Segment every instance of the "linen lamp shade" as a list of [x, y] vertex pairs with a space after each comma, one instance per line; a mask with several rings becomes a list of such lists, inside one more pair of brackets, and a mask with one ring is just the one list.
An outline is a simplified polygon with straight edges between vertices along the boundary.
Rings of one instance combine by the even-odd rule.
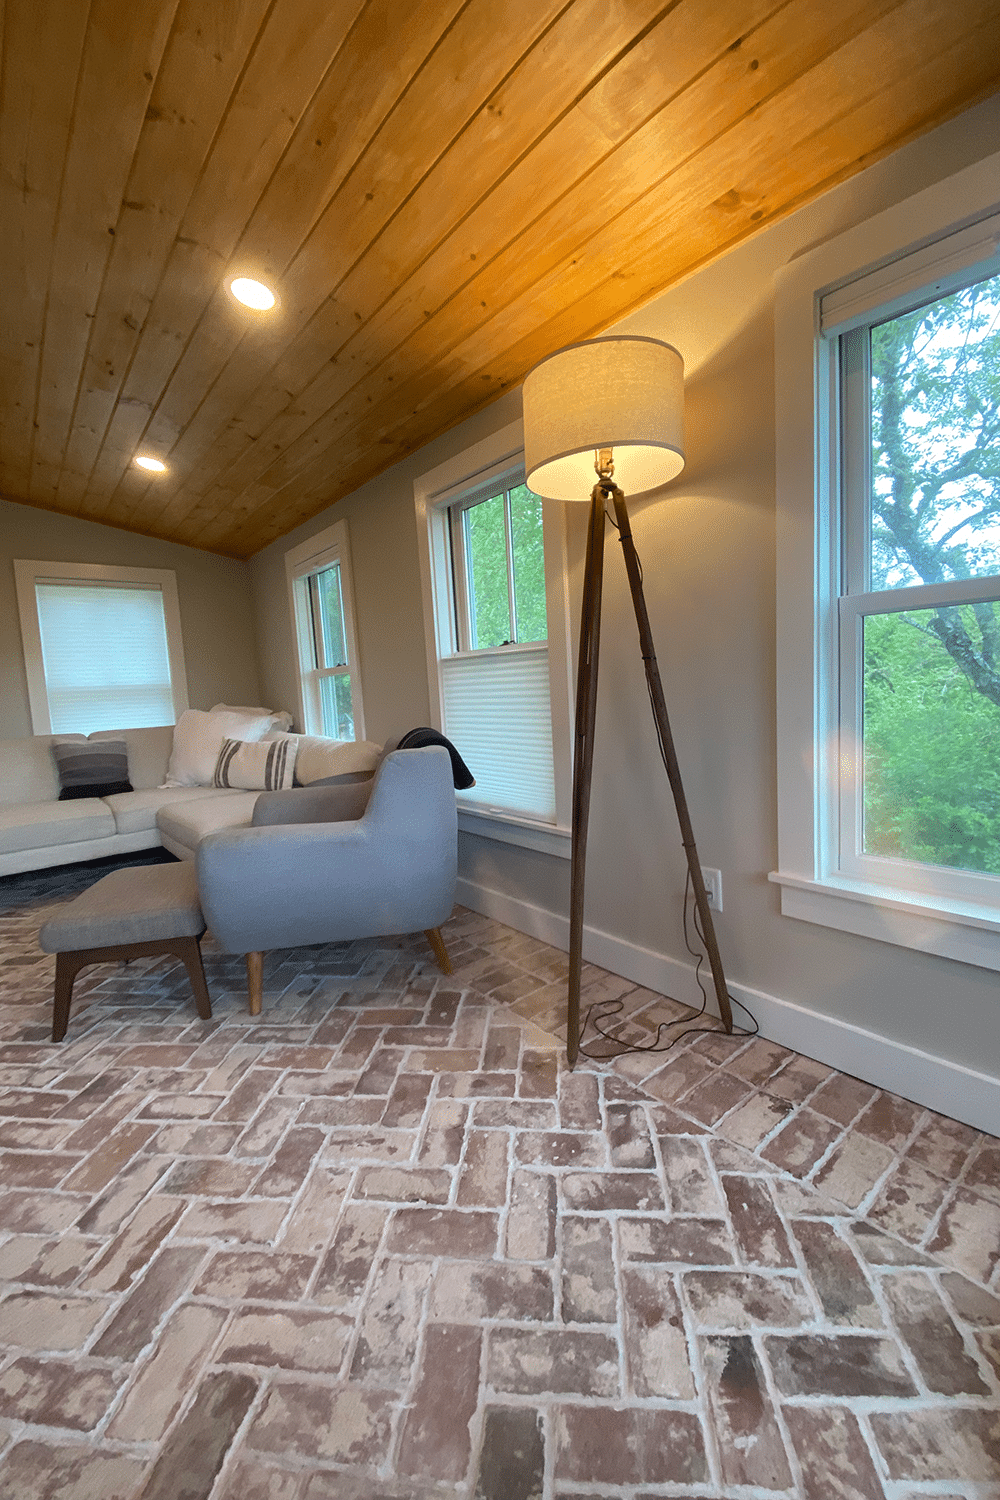
[[528, 373], [523, 388], [526, 483], [533, 492], [547, 499], [588, 501], [595, 479], [595, 450], [614, 449], [615, 483], [632, 496], [660, 487], [680, 473], [684, 465], [683, 436], [683, 358], [672, 345], [640, 335], [594, 339], [571, 345], [545, 358]]

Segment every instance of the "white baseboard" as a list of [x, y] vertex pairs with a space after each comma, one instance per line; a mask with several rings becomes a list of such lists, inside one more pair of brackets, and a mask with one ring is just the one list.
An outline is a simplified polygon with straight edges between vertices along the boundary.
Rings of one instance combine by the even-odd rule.
[[[1000, 1078], [988, 1075], [806, 1007], [730, 981], [729, 990], [734, 999], [747, 1007], [757, 1020], [761, 1036], [992, 1135], [996, 1134], [1000, 1117]], [[694, 1006], [702, 1003], [692, 965], [590, 927], [584, 930], [584, 959], [641, 985]], [[461, 878], [456, 896], [463, 905], [566, 952], [569, 942], [569, 920], [537, 905]], [[713, 1013], [717, 1013], [707, 963], [701, 971]]]

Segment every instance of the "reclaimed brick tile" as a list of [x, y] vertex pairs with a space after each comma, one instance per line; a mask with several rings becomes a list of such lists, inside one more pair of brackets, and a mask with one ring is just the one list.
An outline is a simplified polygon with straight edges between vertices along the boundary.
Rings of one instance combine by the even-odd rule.
[[[171, 1124], [161, 1127], [150, 1141], [149, 1148], [152, 1153], [178, 1157], [217, 1157], [228, 1156], [242, 1133], [239, 1124], [202, 1123]], [[136, 1128], [147, 1130], [145, 1125]]]
[[463, 1479], [471, 1458], [470, 1423], [478, 1405], [479, 1378], [482, 1336], [480, 1330], [458, 1325], [441, 1324], [428, 1326], [416, 1385], [402, 1429], [399, 1454], [399, 1468], [403, 1473], [455, 1481]]
[[696, 1218], [623, 1219], [618, 1225], [619, 1241], [623, 1257], [628, 1260], [667, 1264], [676, 1262], [691, 1265], [733, 1265], [735, 1261], [734, 1249], [726, 1226], [720, 1221]]
[[405, 1388], [411, 1376], [426, 1296], [432, 1277], [431, 1265], [427, 1262], [386, 1258], [379, 1266], [364, 1308], [350, 1371], [351, 1381], [387, 1387]]
[[624, 1269], [622, 1279], [624, 1337], [627, 1377], [632, 1392], [640, 1398], [655, 1397], [689, 1400], [695, 1396], [695, 1387], [689, 1364], [681, 1307], [672, 1281], [659, 1270], [631, 1264]]
[[505, 1254], [508, 1259], [533, 1261], [550, 1259], [555, 1253], [556, 1183], [554, 1176], [515, 1169], [512, 1175], [511, 1197], [506, 1229]]
[[378, 1124], [384, 1112], [384, 1099], [380, 1096], [363, 1096], [350, 1098], [336, 1097], [311, 1098], [304, 1103], [297, 1118], [297, 1125], [340, 1128], [352, 1126], [368, 1126]]
[[545, 1447], [540, 1413], [529, 1407], [486, 1406], [484, 1416], [484, 1430], [476, 1480], [476, 1500], [532, 1500], [543, 1493], [545, 1473]]
[[562, 1255], [562, 1316], [564, 1322], [613, 1323], [617, 1320], [617, 1292], [614, 1268], [611, 1225], [606, 1219], [567, 1216], [561, 1219]]
[[644, 1078], [643, 1085], [645, 1091], [657, 1099], [670, 1104], [675, 1104], [694, 1087], [708, 1081], [717, 1072], [707, 1060], [688, 1050], [675, 1053], [659, 1071]]
[[300, 1458], [375, 1468], [385, 1460], [389, 1444], [392, 1406], [398, 1398], [394, 1393], [352, 1385], [326, 1386], [288, 1380], [272, 1386], [258, 1415], [254, 1419], [246, 1439], [248, 1448]]
[[483, 1070], [491, 1072], [517, 1070], [520, 1053], [521, 1031], [519, 1027], [492, 1025], [489, 1029], [483, 1059]]
[[140, 1500], [178, 1500], [179, 1496], [207, 1496], [223, 1463], [230, 1445], [252, 1404], [258, 1389], [257, 1382], [248, 1375], [222, 1371], [208, 1374], [199, 1385], [192, 1405], [168, 1437], [141, 1492]]
[[249, 1123], [256, 1114], [264, 1100], [275, 1087], [281, 1074], [276, 1070], [259, 1067], [249, 1069], [216, 1108], [213, 1117], [215, 1121], [226, 1122], [238, 1121]]
[[604, 1167], [607, 1163], [607, 1153], [604, 1139], [601, 1135], [561, 1131], [549, 1132], [528, 1132], [519, 1133], [515, 1140], [515, 1157], [519, 1164], [526, 1166], [551, 1166]]
[[6, 1417], [33, 1424], [87, 1431], [95, 1427], [107, 1411], [126, 1372], [79, 1361], [44, 1359], [26, 1356], [14, 1360], [0, 1374], [0, 1404]]
[[313, 1258], [302, 1255], [239, 1250], [220, 1252], [214, 1257], [197, 1282], [195, 1292], [200, 1296], [247, 1300], [298, 1301], [303, 1295], [315, 1263]]
[[393, 1216], [386, 1245], [391, 1252], [462, 1258], [472, 1255], [491, 1257], [496, 1249], [498, 1230], [498, 1217], [495, 1213], [434, 1208], [400, 1208]]
[[723, 1070], [716, 1071], [677, 1100], [679, 1107], [705, 1125], [714, 1126], [732, 1111], [745, 1102], [754, 1092], [751, 1085]]
[[188, 1197], [238, 1198], [246, 1195], [259, 1175], [259, 1169], [256, 1165], [234, 1162], [230, 1158], [188, 1158], [177, 1162], [160, 1185], [160, 1194]]
[[354, 1322], [338, 1313], [312, 1310], [276, 1310], [237, 1310], [213, 1357], [216, 1364], [234, 1364], [338, 1373]]
[[[144, 1148], [156, 1129], [154, 1125], [136, 1122], [121, 1125], [68, 1177], [64, 1184], [65, 1190], [97, 1193], [103, 1190], [119, 1172], [123, 1164]], [[156, 1149], [170, 1151], [169, 1147]]]
[[254, 1196], [281, 1198], [293, 1196], [303, 1184], [312, 1165], [314, 1157], [325, 1143], [325, 1135], [317, 1127], [295, 1126], [290, 1129], [269, 1163], [257, 1177], [252, 1189]]
[[408, 1169], [378, 1166], [365, 1168], [360, 1172], [354, 1191], [359, 1198], [394, 1202], [444, 1204], [449, 1197], [452, 1181], [451, 1173], [441, 1168]]
[[886, 1179], [867, 1209], [866, 1217], [888, 1232], [906, 1240], [918, 1242], [926, 1231], [927, 1225], [941, 1206], [950, 1190], [950, 1185], [929, 1173], [921, 1165], [904, 1157]]
[[778, 1267], [794, 1266], [795, 1262], [783, 1223], [777, 1211], [765, 1181], [758, 1178], [726, 1174], [721, 1178], [738, 1249], [745, 1264]]
[[302, 1500], [304, 1486], [307, 1482], [307, 1475], [299, 1471], [265, 1465], [255, 1458], [251, 1461], [239, 1462], [229, 1469], [221, 1491], [215, 1491], [218, 1500]]
[[404, 1055], [401, 1049], [383, 1046], [375, 1051], [357, 1080], [355, 1092], [361, 1095], [366, 1094], [388, 1096], [391, 1090]]
[[983, 1283], [989, 1282], [1000, 1261], [1000, 1203], [964, 1187], [959, 1189], [942, 1213], [935, 1234], [925, 1247], [933, 1254], [938, 1256], [950, 1266]]
[[210, 1202], [198, 1201], [187, 1208], [176, 1226], [175, 1236], [186, 1239], [215, 1240], [244, 1244], [271, 1245], [277, 1236], [288, 1210], [285, 1203], [257, 1201], [252, 1203]]
[[502, 1100], [480, 1099], [474, 1105], [473, 1123], [477, 1129], [510, 1128], [517, 1130], [542, 1130], [555, 1129], [558, 1123], [554, 1104], [546, 1101], [523, 1101], [511, 1099]]
[[35, 1236], [14, 1235], [0, 1246], [0, 1281], [15, 1282], [42, 1287], [71, 1285], [77, 1279], [83, 1269], [99, 1249], [101, 1241], [69, 1235], [54, 1239], [46, 1239]]
[[364, 1290], [375, 1258], [388, 1214], [386, 1209], [351, 1203], [345, 1209], [330, 1247], [320, 1266], [312, 1293], [314, 1301], [337, 1306], [353, 1302]]
[[351, 1186], [352, 1172], [350, 1167], [332, 1167], [321, 1164], [314, 1166], [304, 1191], [290, 1210], [281, 1233], [281, 1249], [290, 1252], [319, 1256], [327, 1247], [341, 1207]]
[[724, 1484], [736, 1486], [756, 1486], [769, 1490], [785, 1490], [791, 1486], [792, 1479], [781, 1436], [766, 1388], [766, 1382], [750, 1337], [743, 1335], [701, 1339], [702, 1364], [705, 1374], [709, 1410], [719, 1451], [721, 1472]]
[[228, 1317], [227, 1311], [203, 1305], [183, 1304], [173, 1312], [165, 1325], [150, 1359], [145, 1363], [108, 1430], [109, 1437], [124, 1442], [159, 1441], [186, 1398]]
[[[907, 1149], [907, 1157], [918, 1162], [934, 1175], [954, 1180], [959, 1177], [968, 1158], [982, 1139], [981, 1134], [968, 1126], [934, 1113], [928, 1113], [916, 1136]], [[969, 1186], [975, 1169], [975, 1163], [966, 1181]], [[1000, 1160], [996, 1160], [996, 1166], [1000, 1167]]]
[[655, 1168], [655, 1159], [649, 1125], [645, 1112], [640, 1106], [629, 1104], [623, 1101], [608, 1102], [606, 1113], [608, 1142], [610, 1147], [612, 1164], [615, 1168], [645, 1170]]
[[794, 1225], [794, 1232], [802, 1251], [812, 1284], [818, 1295], [827, 1321], [836, 1325], [859, 1328], [880, 1328], [884, 1325], [882, 1315], [868, 1279], [852, 1250], [830, 1225], [824, 1222], [799, 1220]]
[[558, 1099], [559, 1119], [562, 1128], [568, 1130], [591, 1131], [602, 1129], [598, 1078], [590, 1073], [565, 1071], [560, 1075], [558, 1087], [559, 1091]]
[[789, 1063], [768, 1080], [767, 1091], [773, 1096], [784, 1099], [794, 1104], [800, 1103], [816, 1091], [817, 1087], [831, 1077], [833, 1071], [826, 1065], [809, 1058], [792, 1053]]
[[380, 1120], [383, 1126], [389, 1128], [415, 1128], [421, 1123], [433, 1081], [431, 1076], [403, 1073], [397, 1077]]
[[665, 1208], [663, 1194], [658, 1178], [646, 1173], [621, 1171], [616, 1173], [566, 1173], [561, 1180], [562, 1190], [568, 1209], [603, 1211], [608, 1210], [647, 1211]]
[[486, 1380], [494, 1390], [524, 1394], [537, 1394], [547, 1392], [616, 1397], [620, 1394], [618, 1340], [605, 1333], [559, 1329], [497, 1329], [490, 1333]]
[[45, 1234], [65, 1230], [80, 1219], [82, 1213], [91, 1201], [86, 1195], [23, 1190], [15, 1190], [0, 1194], [0, 1222], [9, 1233]]
[[727, 1070], [757, 1086], [762, 1086], [790, 1060], [791, 1054], [787, 1049], [758, 1037], [753, 1040], [727, 1063]]
[[696, 1270], [684, 1274], [684, 1287], [693, 1318], [698, 1327], [705, 1330], [746, 1330], [756, 1327], [799, 1327], [814, 1321], [813, 1305], [799, 1277], [785, 1274], [735, 1273]]
[[883, 1092], [879, 1094], [873, 1102], [855, 1123], [855, 1129], [861, 1134], [880, 1141], [894, 1151], [902, 1150], [924, 1113], [923, 1108], [895, 1095]]
[[851, 1411], [838, 1407], [808, 1406], [784, 1406], [783, 1413], [801, 1470], [803, 1485], [803, 1500], [871, 1500], [884, 1494], [855, 1415]]
[[427, 1123], [418, 1158], [421, 1164], [426, 1167], [454, 1166], [459, 1162], [462, 1150], [468, 1106], [451, 1099], [440, 1099], [430, 1106], [427, 1116]]
[[533, 1048], [525, 1048], [522, 1056], [519, 1095], [522, 1099], [541, 1098], [555, 1099], [557, 1095], [558, 1059], [554, 1053], [541, 1051]]
[[675, 1214], [687, 1214], [710, 1218], [722, 1218], [723, 1206], [715, 1178], [711, 1171], [704, 1151], [698, 1140], [681, 1135], [661, 1135], [659, 1139], [671, 1210]]
[[144, 1459], [87, 1444], [55, 1445], [30, 1439], [17, 1442], [4, 1457], [0, 1475], [10, 1494], [20, 1500], [133, 1500], [146, 1465]]
[[464, 1323], [492, 1319], [523, 1322], [550, 1322], [553, 1316], [554, 1300], [552, 1272], [544, 1268], [507, 1262], [447, 1261], [441, 1264], [435, 1277], [429, 1316], [436, 1322]]
[[876, 1442], [891, 1479], [931, 1482], [964, 1480], [995, 1486], [1000, 1475], [1000, 1410], [944, 1406], [911, 1413], [904, 1410], [888, 1413], [873, 1413], [870, 1420]]
[[703, 1431], [696, 1416], [688, 1412], [590, 1405], [564, 1405], [557, 1409], [555, 1427], [556, 1451], [555, 1472], [557, 1480], [614, 1485], [648, 1483], [679, 1485], [704, 1483], [709, 1478]]
[[417, 1138], [416, 1131], [396, 1130], [375, 1126], [371, 1127], [341, 1127], [332, 1129], [326, 1139], [321, 1160], [328, 1165], [350, 1162], [397, 1162], [409, 1160], [413, 1154]]
[[0, 1149], [47, 1149], [55, 1150], [62, 1146], [70, 1132], [71, 1127], [65, 1122], [43, 1121], [27, 1121], [15, 1119], [0, 1120]]
[[887, 1235], [873, 1225], [868, 1224], [862, 1220], [856, 1220], [850, 1226], [851, 1237], [863, 1260], [874, 1266], [919, 1266], [932, 1264], [931, 1258], [918, 1249], [893, 1236]]
[[[97, 1260], [88, 1273], [83, 1284], [90, 1290], [117, 1291], [125, 1290], [144, 1267], [181, 1216], [185, 1205], [170, 1197], [155, 1195], [142, 1203], [123, 1231], [111, 1240], [105, 1253]], [[80, 1219], [80, 1227], [85, 1229], [91, 1227], [89, 1214]], [[115, 1206], [112, 1223], [123, 1205], [119, 1202]], [[132, 1197], [131, 1193], [126, 1196], [126, 1203]]]
[[852, 1133], [839, 1143], [813, 1179], [816, 1188], [856, 1210], [895, 1161], [895, 1155], [891, 1148], [874, 1140]]
[[[255, 1158], [270, 1156], [274, 1151], [297, 1115], [300, 1107], [298, 1100], [271, 1096], [264, 1103], [254, 1118], [230, 1148], [236, 1157]], [[216, 1129], [230, 1128], [238, 1130], [238, 1126], [228, 1127], [220, 1126]]]
[[725, 1138], [749, 1149], [754, 1149], [786, 1120], [793, 1107], [788, 1101], [782, 1100], [765, 1093], [752, 1095], [728, 1115], [722, 1123], [721, 1130]]
[[945, 1395], [990, 1395], [990, 1390], [981, 1377], [975, 1361], [967, 1352], [960, 1333], [948, 1312], [934, 1282], [926, 1272], [914, 1271], [884, 1278], [883, 1287], [895, 1325], [915, 1359], [928, 1390]]
[[803, 1177], [808, 1175], [831, 1145], [838, 1139], [841, 1130], [833, 1123], [824, 1119], [807, 1108], [802, 1108], [761, 1151], [761, 1157], [794, 1176]]
[[1000, 1328], [1000, 1298], [976, 1285], [964, 1276], [948, 1271], [941, 1277], [941, 1287], [960, 1319], [974, 1327]]
[[155, 1329], [164, 1315], [188, 1287], [204, 1258], [204, 1251], [200, 1248], [167, 1247], [156, 1257], [121, 1304], [93, 1348], [93, 1355], [133, 1361], [151, 1340]]
[[106, 1298], [88, 1298], [30, 1290], [15, 1293], [0, 1304], [0, 1345], [31, 1350], [71, 1351], [82, 1347], [108, 1311], [109, 1303]]
[[902, 1359], [898, 1345], [888, 1338], [850, 1333], [834, 1337], [823, 1334], [802, 1334], [785, 1337], [767, 1336], [765, 1344], [778, 1390], [785, 1396], [896, 1397], [916, 1396], [917, 1391]]
[[870, 1105], [878, 1091], [875, 1087], [849, 1075], [834, 1072], [810, 1099], [810, 1108], [819, 1114], [843, 1126], [849, 1125], [863, 1109]]
[[465, 1154], [460, 1176], [456, 1200], [459, 1206], [501, 1207], [506, 1203], [508, 1182], [508, 1138], [505, 1132], [497, 1130], [470, 1129], [467, 1136]]

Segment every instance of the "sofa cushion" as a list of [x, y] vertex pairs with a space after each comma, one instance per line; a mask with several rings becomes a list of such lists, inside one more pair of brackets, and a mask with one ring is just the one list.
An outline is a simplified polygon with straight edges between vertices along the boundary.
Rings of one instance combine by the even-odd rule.
[[117, 834], [131, 834], [154, 830], [157, 825], [157, 814], [161, 807], [182, 801], [210, 798], [225, 798], [235, 794], [214, 788], [157, 788], [111, 795], [103, 799], [112, 812]]
[[106, 796], [115, 793], [131, 792], [133, 788], [128, 776], [128, 763], [125, 737], [104, 739], [99, 742], [82, 741], [75, 737], [65, 739], [57, 735], [52, 742], [52, 752], [57, 765], [61, 789], [59, 799], [63, 801]]
[[303, 735], [298, 737], [295, 771], [296, 782], [304, 786], [349, 774], [372, 775], [379, 765], [382, 755], [382, 745], [366, 741], [342, 741], [324, 737]]
[[135, 790], [160, 787], [165, 780], [173, 741], [174, 725], [167, 725], [118, 730], [95, 731], [88, 736], [88, 743], [109, 739], [126, 739], [129, 771], [128, 778]]
[[170, 786], [211, 786], [222, 743], [227, 737], [250, 741], [259, 741], [270, 725], [270, 716], [253, 716], [231, 711], [208, 712], [188, 709], [181, 714], [174, 729], [173, 744], [165, 785]]
[[60, 789], [55, 762], [51, 749], [51, 736], [37, 736], [24, 739], [0, 741], [0, 764], [2, 768], [0, 779], [0, 804], [33, 804], [58, 799]]
[[156, 825], [168, 847], [174, 852], [193, 856], [201, 840], [207, 833], [234, 826], [249, 825], [258, 793], [253, 791], [213, 790], [213, 795], [205, 798], [180, 801], [161, 808], [156, 816]]
[[102, 799], [92, 798], [63, 802], [58, 801], [8, 804], [0, 807], [0, 854], [115, 836], [115, 817]]
[[249, 742], [233, 739], [225, 739], [216, 767], [213, 782], [216, 787], [274, 791], [292, 788], [295, 759], [296, 736], [282, 734], [269, 741]]

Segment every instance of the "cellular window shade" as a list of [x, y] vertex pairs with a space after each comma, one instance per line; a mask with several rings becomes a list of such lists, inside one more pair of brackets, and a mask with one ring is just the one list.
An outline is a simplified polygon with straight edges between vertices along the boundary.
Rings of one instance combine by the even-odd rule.
[[175, 720], [162, 592], [157, 586], [125, 586], [37, 581], [35, 588], [47, 694], [52, 733], [90, 733], [97, 730], [170, 724]]
[[555, 804], [549, 675], [547, 647], [527, 646], [452, 656], [440, 661], [445, 734], [451, 739], [476, 778], [476, 786], [461, 795], [463, 799], [548, 822], [555, 822]]

